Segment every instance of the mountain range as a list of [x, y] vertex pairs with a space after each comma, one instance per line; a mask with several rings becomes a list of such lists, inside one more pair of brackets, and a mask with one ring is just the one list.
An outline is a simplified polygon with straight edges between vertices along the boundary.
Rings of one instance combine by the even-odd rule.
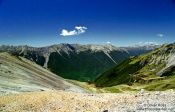
[[92, 81], [96, 79], [99, 75], [112, 67], [113, 67], [117, 65], [124, 60], [130, 57], [130, 56], [134, 56], [149, 52], [150, 51], [160, 46], [156, 45], [139, 46], [127, 47], [116, 47], [112, 45], [109, 44], [105, 45], [95, 45], [90, 44], [86, 45], [74, 44], [59, 44], [50, 46], [42, 47], [31, 47], [26, 45], [24, 46], [6, 46], [4, 45], [0, 46], [0, 52], [8, 52], [14, 55], [21, 56], [34, 62], [42, 66], [56, 74], [62, 77], [67, 79], [71, 79], [81, 81]]
[[[14, 63], [18, 65], [12, 65], [19, 67], [19, 62], [22, 63], [19, 68], [26, 67], [22, 70], [29, 69], [26, 71], [33, 71], [31, 73], [36, 72], [36, 68], [40, 71], [50, 71], [58, 75], [58, 85], [61, 80], [68, 79], [64, 82], [68, 83], [72, 83], [81, 87], [87, 89], [94, 91], [103, 92], [109, 91], [110, 92], [116, 92], [128, 90], [137, 90], [143, 88], [147, 90], [162, 90], [171, 89], [175, 88], [174, 84], [175, 80], [174, 73], [175, 75], [175, 44], [165, 44], [160, 47], [158, 46], [145, 46], [123, 47], [116, 47], [112, 45], [90, 45], [68, 44], [59, 44], [45, 47], [41, 47], [17, 46], [0, 46], [1, 58], [1, 73], [3, 77], [8, 75], [13, 72], [3, 68], [3, 66], [10, 68], [14, 68], [9, 64], [4, 63]], [[48, 79], [44, 79], [48, 82], [47, 80], [51, 81], [53, 76], [49, 74], [50, 78], [47, 76]], [[39, 73], [36, 77], [40, 77], [40, 73], [38, 70], [35, 74]], [[89, 83], [87, 84], [83, 83], [78, 81], [84, 81]], [[53, 85], [54, 87], [48, 86], [54, 89], [59, 89]], [[27, 62], [31, 62], [27, 64], [25, 60], [29, 60]], [[20, 74], [22, 80], [26, 77], [22, 77]], [[44, 87], [38, 87], [42, 90]], [[39, 64], [42, 67], [38, 68]], [[13, 61], [17, 59], [19, 61]], [[32, 77], [29, 73], [29, 77]], [[19, 77], [17, 74], [15, 77]], [[49, 84], [53, 84], [50, 81]], [[26, 73], [25, 71], [21, 73]], [[43, 84], [46, 82], [42, 82]], [[65, 89], [64, 87], [61, 89]], [[32, 65], [29, 64], [33, 63]]]

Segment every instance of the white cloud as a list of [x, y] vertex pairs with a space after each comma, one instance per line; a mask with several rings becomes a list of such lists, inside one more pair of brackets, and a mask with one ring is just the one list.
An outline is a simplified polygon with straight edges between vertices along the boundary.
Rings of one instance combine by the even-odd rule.
[[158, 37], [164, 37], [164, 34], [160, 33], [161, 34], [157, 34]]
[[62, 30], [60, 35], [63, 36], [72, 36], [81, 34], [86, 32], [87, 28], [88, 27], [80, 26], [75, 26], [75, 29], [71, 31], [69, 31], [65, 29]]
[[107, 44], [111, 44], [111, 42], [109, 41], [106, 42]]
[[69, 31], [65, 29], [63, 29], [60, 35], [64, 36], [68, 36], [75, 35], [78, 33], [74, 30], [72, 31]]

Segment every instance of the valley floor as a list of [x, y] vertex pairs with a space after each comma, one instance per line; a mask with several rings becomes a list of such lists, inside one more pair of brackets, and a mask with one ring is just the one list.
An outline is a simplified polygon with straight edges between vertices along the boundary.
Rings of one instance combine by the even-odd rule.
[[71, 92], [59, 91], [50, 91], [34, 92], [22, 93], [14, 95], [0, 96], [0, 111], [5, 112], [26, 112], [30, 111], [31, 112], [135, 112], [133, 111], [140, 112], [156, 112], [161, 110], [161, 112], [175, 112], [175, 92], [172, 90], [168, 90], [170, 91], [159, 92], [129, 93], [102, 93], [98, 94], [80, 93]]

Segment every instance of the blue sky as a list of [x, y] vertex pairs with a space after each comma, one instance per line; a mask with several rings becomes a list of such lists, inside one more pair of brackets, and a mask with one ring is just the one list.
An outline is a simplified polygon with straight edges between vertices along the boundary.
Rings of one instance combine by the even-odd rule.
[[[0, 0], [0, 45], [4, 44], [17, 45], [23, 45], [25, 44], [35, 46], [43, 46], [62, 43], [69, 43], [92, 44], [103, 44], [111, 42], [113, 44], [117, 46], [127, 46], [139, 43], [153, 42], [161, 44], [164, 43], [170, 43], [175, 42], [175, 0]], [[69, 35], [61, 35], [63, 30]], [[79, 29], [75, 29], [78, 27]]]

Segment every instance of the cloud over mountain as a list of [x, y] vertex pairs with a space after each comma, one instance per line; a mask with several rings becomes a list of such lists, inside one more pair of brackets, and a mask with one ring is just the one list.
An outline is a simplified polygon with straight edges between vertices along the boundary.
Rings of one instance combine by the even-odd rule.
[[158, 37], [164, 37], [164, 34], [160, 33], [161, 34], [157, 34]]
[[68, 31], [70, 30], [64, 29], [63, 28], [60, 34], [60, 35], [65, 37], [66, 36], [72, 36], [82, 34], [86, 32], [87, 28], [88, 27], [82, 26], [75, 26], [74, 30]]
[[107, 44], [111, 44], [111, 42], [109, 41], [106, 42]]

